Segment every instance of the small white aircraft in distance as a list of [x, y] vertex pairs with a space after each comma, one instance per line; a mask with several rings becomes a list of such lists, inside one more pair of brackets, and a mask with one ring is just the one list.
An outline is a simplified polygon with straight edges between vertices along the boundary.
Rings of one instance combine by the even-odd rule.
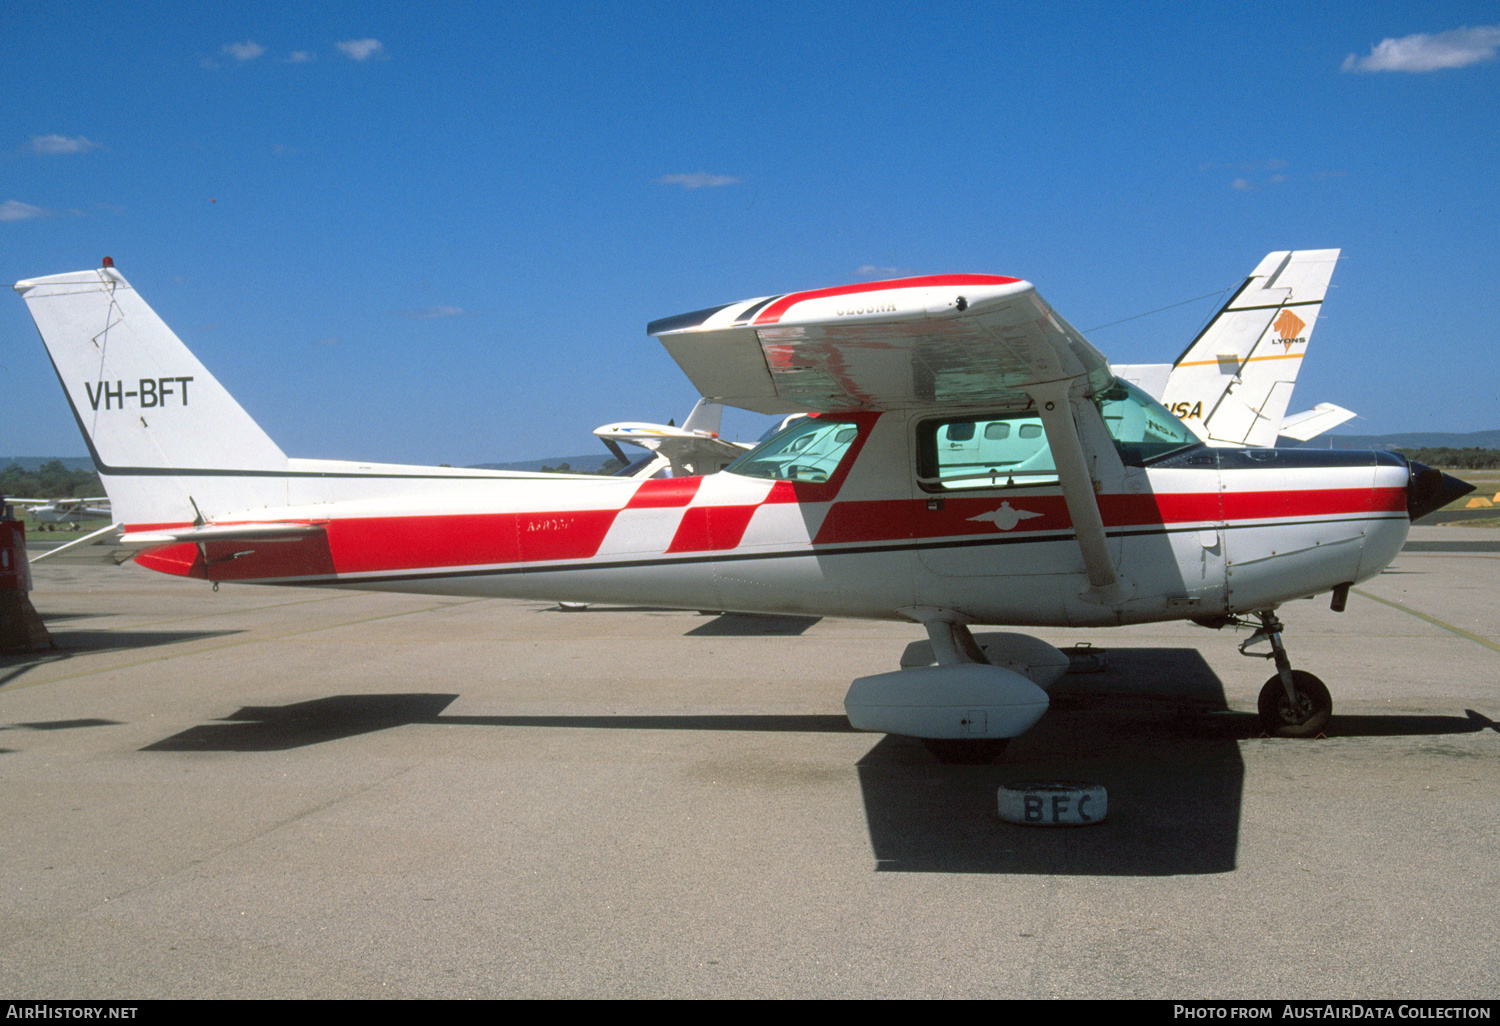
[[79, 524], [87, 520], [103, 519], [108, 520], [113, 517], [108, 497], [65, 498], [61, 499], [35, 499], [5, 497], [8, 504], [25, 507], [34, 520], [41, 524], [53, 525], [64, 524]]
[[[604, 425], [593, 430], [623, 467], [616, 475], [637, 478], [652, 478], [666, 470], [675, 478], [718, 472], [743, 455], [749, 447], [721, 439], [719, 435], [723, 406], [700, 398], [681, 427], [643, 422], [617, 422]], [[621, 442], [649, 450], [650, 457], [631, 460], [621, 447]]]
[[[1279, 435], [1306, 441], [1356, 416], [1354, 412], [1327, 402], [1291, 417], [1285, 415], [1340, 250], [1270, 252], [1257, 266], [1172, 364], [1111, 365], [1115, 374], [1166, 405], [1207, 444], [1218, 447], [1275, 447]], [[626, 469], [618, 472], [621, 476], [652, 477], [669, 470], [671, 477], [716, 472], [751, 447], [717, 439], [721, 406], [701, 399], [682, 427], [634, 422], [606, 425], [594, 431]], [[657, 459], [631, 461], [618, 446], [621, 441], [650, 449]], [[1262, 311], [1269, 306], [1279, 312], [1271, 332], [1266, 331]], [[783, 420], [772, 431], [787, 426]]]
[[[103, 268], [18, 282], [112, 501], [119, 544], [149, 569], [208, 580], [591, 602], [645, 602], [678, 608], [859, 617], [922, 623], [931, 648], [903, 659], [908, 667], [853, 681], [844, 705], [855, 728], [921, 737], [940, 759], [984, 761], [1041, 717], [1066, 657], [1026, 634], [972, 634], [971, 624], [1090, 627], [1185, 619], [1213, 627], [1256, 622], [1278, 668], [1259, 696], [1265, 730], [1284, 737], [1316, 734], [1329, 719], [1332, 698], [1318, 678], [1290, 666], [1276, 609], [1291, 600], [1331, 591], [1340, 610], [1351, 585], [1380, 573], [1401, 549], [1411, 521], [1472, 487], [1388, 452], [1211, 448], [1159, 403], [1114, 375], [1104, 357], [1021, 279], [983, 274], [934, 275], [761, 297], [659, 320], [648, 325], [705, 398], [767, 414], [811, 413], [716, 474], [662, 479], [535, 474], [288, 458], [106, 260]], [[1291, 290], [1266, 287], [1256, 308], [1262, 334], [1272, 331]]]

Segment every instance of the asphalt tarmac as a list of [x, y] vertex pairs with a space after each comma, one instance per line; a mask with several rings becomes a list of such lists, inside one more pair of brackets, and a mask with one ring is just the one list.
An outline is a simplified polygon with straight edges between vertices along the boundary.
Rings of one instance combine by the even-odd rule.
[[[34, 599], [60, 648], [52, 654], [0, 658], [0, 992], [9, 998], [383, 997], [816, 997], [1493, 998], [1500, 994], [1500, 757], [1500, 531], [1420, 526], [1390, 571], [1358, 588], [1340, 615], [1323, 599], [1282, 607], [1293, 664], [1324, 677], [1336, 703], [1327, 739], [1262, 739], [1253, 708], [1271, 667], [1234, 651], [1242, 635], [1181, 625], [1035, 633], [1062, 647], [1085, 641], [1108, 651], [1106, 672], [1063, 677], [1046, 716], [993, 767], [939, 766], [916, 742], [850, 731], [841, 700], [852, 677], [891, 670], [920, 627], [805, 617], [753, 617], [614, 606], [567, 613], [543, 603], [209, 585], [127, 568], [36, 566]], [[1099, 826], [1054, 830], [1003, 824], [994, 809], [998, 784], [1036, 778], [1089, 780], [1109, 788], [1109, 818]]]

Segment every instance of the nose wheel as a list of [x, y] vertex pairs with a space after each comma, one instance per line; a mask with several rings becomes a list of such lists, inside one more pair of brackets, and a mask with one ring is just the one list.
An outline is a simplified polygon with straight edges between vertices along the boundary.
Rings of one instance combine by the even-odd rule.
[[1294, 696], [1290, 696], [1280, 674], [1272, 676], [1264, 685], [1259, 695], [1258, 706], [1259, 717], [1266, 733], [1273, 737], [1299, 738], [1314, 737], [1323, 731], [1331, 718], [1332, 702], [1328, 689], [1318, 677], [1306, 671], [1292, 670]]
[[[1274, 659], [1278, 672], [1265, 683], [1258, 698], [1258, 713], [1264, 732], [1271, 737], [1300, 738], [1316, 737], [1325, 729], [1331, 717], [1332, 699], [1326, 685], [1316, 676], [1306, 671], [1292, 669], [1282, 639], [1283, 625], [1271, 609], [1257, 614], [1262, 624], [1238, 649], [1243, 655]], [[1269, 640], [1271, 653], [1247, 652], [1246, 648], [1263, 639]]]

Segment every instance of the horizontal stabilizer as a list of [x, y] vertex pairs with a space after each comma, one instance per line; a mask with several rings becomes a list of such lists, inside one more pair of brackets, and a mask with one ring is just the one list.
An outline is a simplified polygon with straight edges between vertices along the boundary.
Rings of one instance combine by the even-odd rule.
[[248, 524], [212, 524], [168, 530], [132, 532], [124, 534], [121, 539], [121, 545], [139, 548], [182, 543], [233, 542], [267, 542], [296, 541], [323, 532], [325, 523], [252, 523]]
[[1357, 416], [1354, 412], [1330, 403], [1320, 403], [1311, 410], [1287, 417], [1282, 422], [1280, 434], [1300, 441], [1306, 441], [1352, 419]]
[[126, 546], [121, 543], [122, 529], [117, 525], [111, 524], [59, 546], [30, 557], [28, 563], [36, 563], [43, 560], [60, 564], [120, 565], [132, 559], [140, 550], [140, 546]]

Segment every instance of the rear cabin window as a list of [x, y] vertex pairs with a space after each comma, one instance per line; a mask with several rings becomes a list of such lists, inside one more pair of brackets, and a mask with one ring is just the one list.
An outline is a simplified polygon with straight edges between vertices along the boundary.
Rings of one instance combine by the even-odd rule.
[[835, 472], [859, 434], [859, 427], [853, 423], [817, 417], [808, 417], [794, 420], [790, 426], [725, 468], [727, 472], [747, 477], [815, 483], [826, 482]]
[[918, 481], [925, 489], [935, 491], [987, 488], [1024, 487], [1058, 483], [1058, 476], [1039, 416], [1023, 412], [925, 421], [918, 426]]
[[[918, 482], [928, 491], [1043, 486], [1057, 484], [1059, 479], [1041, 420], [1033, 411], [983, 415], [923, 421], [917, 429]], [[1204, 445], [1185, 424], [1138, 387], [1118, 379], [1110, 389], [1095, 395], [1095, 402], [1119, 454], [1125, 465], [1144, 466], [1187, 449]]]

